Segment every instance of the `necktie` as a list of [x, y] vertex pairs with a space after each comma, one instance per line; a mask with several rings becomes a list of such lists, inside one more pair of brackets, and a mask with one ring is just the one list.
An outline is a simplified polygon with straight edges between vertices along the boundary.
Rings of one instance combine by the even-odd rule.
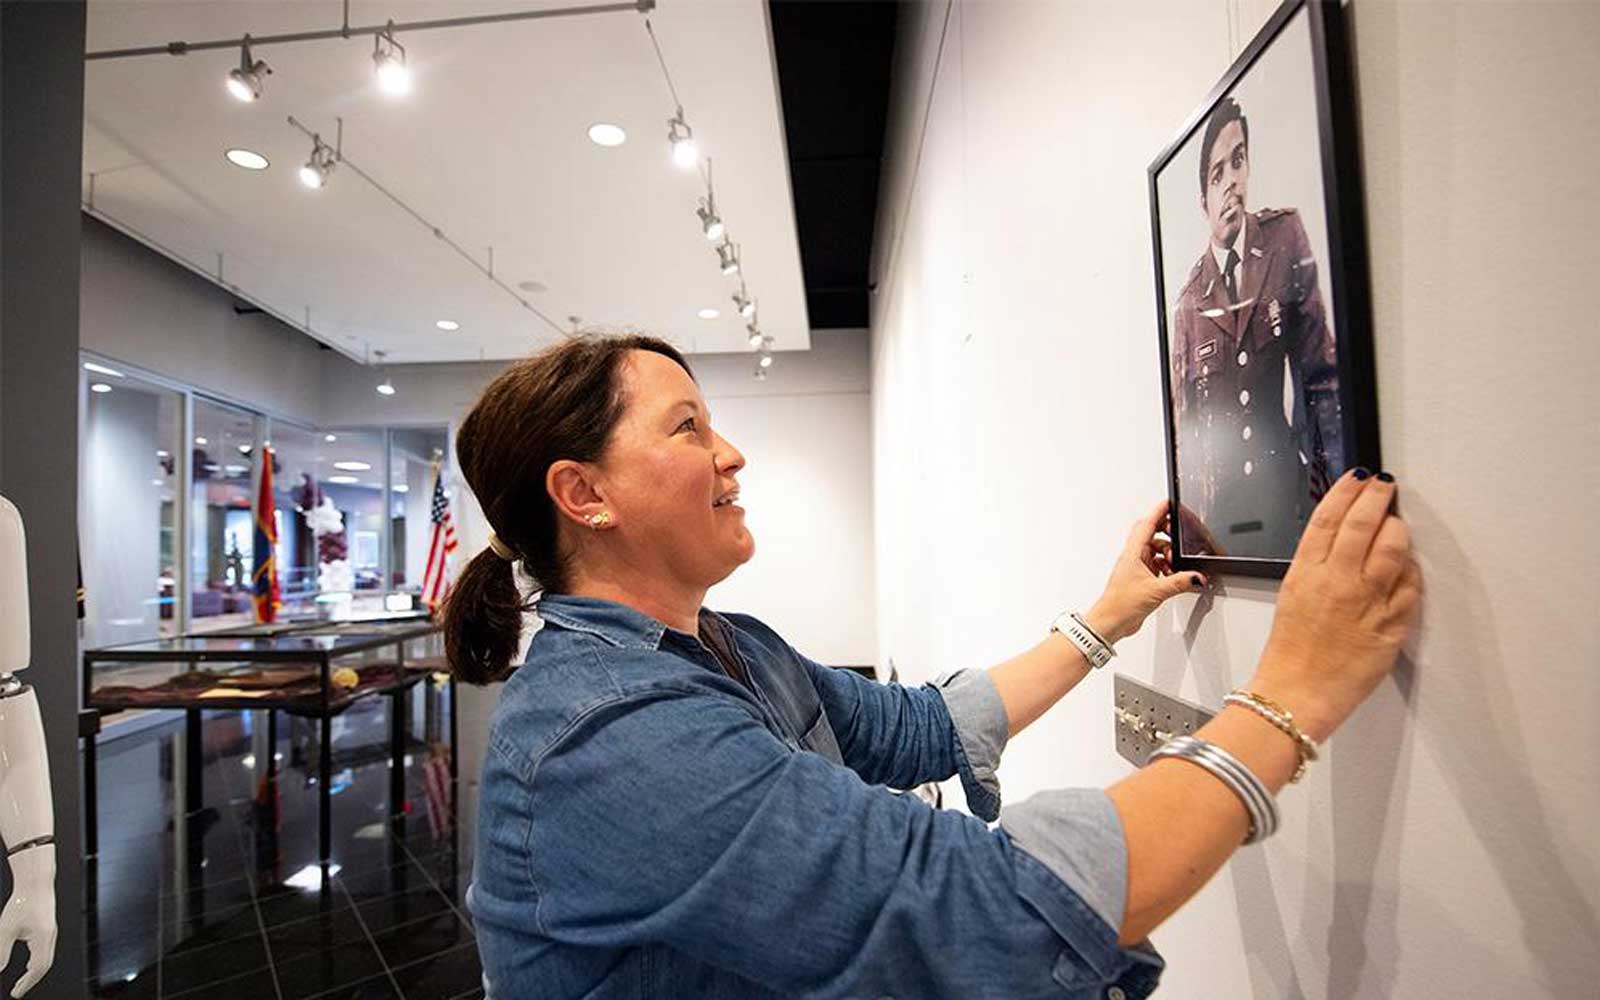
[[1230, 303], [1237, 304], [1239, 299], [1235, 273], [1240, 262], [1240, 258], [1235, 249], [1230, 249], [1226, 261], [1224, 279], [1225, 287]]

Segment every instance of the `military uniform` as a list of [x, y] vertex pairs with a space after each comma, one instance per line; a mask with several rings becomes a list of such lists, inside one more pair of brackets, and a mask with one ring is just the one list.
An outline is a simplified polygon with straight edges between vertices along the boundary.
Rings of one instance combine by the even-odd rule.
[[[1171, 351], [1180, 498], [1206, 525], [1217, 553], [1240, 557], [1289, 558], [1314, 504], [1342, 464], [1335, 347], [1318, 288], [1317, 267], [1302, 222], [1294, 209], [1265, 209], [1250, 215], [1234, 248], [1239, 258], [1234, 274], [1237, 302], [1231, 300], [1221, 266], [1208, 245], [1179, 294], [1173, 320]], [[1184, 553], [1206, 552], [1207, 541], [1190, 532], [1183, 539]]]

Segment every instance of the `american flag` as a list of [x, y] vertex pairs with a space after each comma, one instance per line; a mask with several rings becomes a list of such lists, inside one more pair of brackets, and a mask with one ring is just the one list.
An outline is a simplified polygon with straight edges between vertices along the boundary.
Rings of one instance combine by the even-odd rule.
[[426, 569], [422, 581], [422, 600], [430, 610], [435, 609], [442, 603], [451, 586], [451, 557], [457, 545], [448, 499], [443, 486], [442, 467], [436, 467], [430, 517], [432, 525]]

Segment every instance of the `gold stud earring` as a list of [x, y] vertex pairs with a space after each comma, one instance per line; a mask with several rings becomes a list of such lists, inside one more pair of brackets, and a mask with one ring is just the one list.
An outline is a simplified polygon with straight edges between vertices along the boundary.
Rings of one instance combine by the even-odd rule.
[[591, 515], [586, 519], [592, 529], [598, 530], [609, 524], [611, 520], [611, 515], [607, 511], [603, 511], [596, 514]]

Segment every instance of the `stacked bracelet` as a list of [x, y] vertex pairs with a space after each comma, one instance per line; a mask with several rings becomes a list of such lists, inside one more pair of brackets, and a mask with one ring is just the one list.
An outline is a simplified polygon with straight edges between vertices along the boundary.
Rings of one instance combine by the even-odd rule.
[[1249, 816], [1250, 828], [1244, 843], [1254, 844], [1274, 834], [1279, 822], [1279, 815], [1275, 801], [1260, 780], [1238, 759], [1221, 747], [1192, 736], [1182, 735], [1170, 740], [1151, 754], [1150, 761], [1165, 757], [1184, 760], [1201, 767], [1223, 782], [1243, 803]]
[[1224, 704], [1236, 705], [1253, 711], [1291, 738], [1296, 744], [1300, 760], [1294, 775], [1290, 779], [1290, 783], [1296, 783], [1303, 777], [1310, 763], [1319, 759], [1316, 745], [1295, 723], [1293, 713], [1274, 701], [1252, 692], [1236, 690], [1225, 697]]

